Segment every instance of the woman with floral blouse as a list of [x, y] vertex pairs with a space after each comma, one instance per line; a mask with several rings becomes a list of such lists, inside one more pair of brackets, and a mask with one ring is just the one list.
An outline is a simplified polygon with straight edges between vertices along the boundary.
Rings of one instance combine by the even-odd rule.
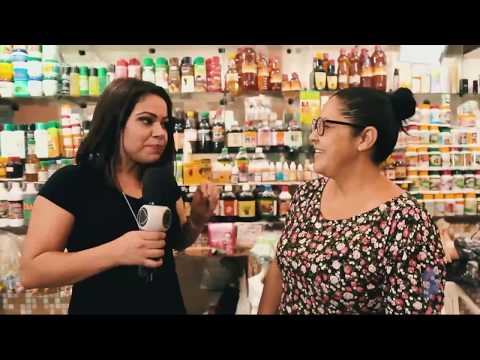
[[404, 120], [414, 115], [416, 103], [411, 92], [403, 87], [390, 95], [368, 88], [351, 88], [336, 92], [322, 109], [321, 117], [313, 121], [310, 139], [315, 147], [314, 170], [324, 176], [300, 186], [293, 197], [285, 228], [277, 246], [277, 253], [265, 279], [259, 314], [439, 314], [443, 306], [445, 275], [444, 254], [437, 230], [430, 217], [413, 196], [402, 190], [382, 175], [379, 166], [393, 151]]

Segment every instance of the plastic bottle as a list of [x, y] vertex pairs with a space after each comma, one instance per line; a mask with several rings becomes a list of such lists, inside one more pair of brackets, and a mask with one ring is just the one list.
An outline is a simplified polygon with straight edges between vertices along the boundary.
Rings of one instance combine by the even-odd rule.
[[108, 84], [108, 73], [107, 68], [103, 67], [99, 67], [101, 68], [98, 68], [98, 72], [99, 90], [99, 95], [101, 95], [104, 91]]
[[180, 93], [181, 83], [181, 78], [178, 58], [174, 57], [173, 57], [169, 59], [169, 71], [168, 80], [169, 84], [168, 89], [171, 94], [175, 94]]
[[8, 193], [5, 182], [1, 182], [0, 185], [0, 226], [1, 228], [10, 226], [9, 225], [9, 210]]
[[303, 164], [299, 164], [297, 168], [297, 181], [301, 181], [300, 182], [304, 181], [304, 169], [302, 165]]
[[70, 96], [75, 97], [81, 96], [80, 95], [80, 70], [78, 66], [74, 66], [72, 71], [70, 75]]
[[194, 69], [192, 63], [191, 57], [184, 57], [181, 62], [181, 92], [184, 93], [189, 93], [194, 92], [195, 88], [194, 75]]
[[38, 182], [39, 162], [38, 158], [35, 154], [35, 138], [28, 138], [27, 154], [25, 166], [25, 178], [27, 182]]
[[349, 87], [359, 87], [361, 82], [361, 78], [360, 73], [361, 72], [357, 48], [353, 48], [351, 52], [349, 59]]
[[89, 69], [85, 66], [81, 66], [80, 69], [79, 83], [80, 85], [80, 96], [88, 96], [89, 94]]
[[61, 95], [67, 96], [70, 95], [70, 81], [72, 68], [68, 65], [64, 65], [62, 68], [61, 82], [61, 86], [60, 91]]
[[33, 207], [33, 205], [38, 194], [38, 192], [36, 188], [34, 183], [30, 182], [28, 183], [27, 184], [26, 189], [23, 195], [23, 213], [25, 224], [28, 225], [29, 221], [30, 221]]
[[247, 148], [241, 147], [235, 159], [235, 164], [238, 168], [239, 174], [239, 181], [240, 183], [249, 181], [248, 180], [249, 166], [249, 158], [246, 149]]
[[272, 221], [277, 219], [278, 203], [278, 199], [276, 195], [273, 191], [271, 185], [265, 185], [265, 190], [259, 195], [258, 200], [258, 205], [259, 215], [262, 220]]
[[145, 57], [143, 61], [143, 63], [142, 80], [148, 82], [155, 83], [155, 70], [154, 63], [153, 59], [149, 57]]
[[116, 71], [115, 66], [114, 64], [110, 64], [108, 67], [107, 74], [107, 87], [116, 77], [115, 73]]
[[59, 130], [56, 125], [55, 121], [50, 121], [47, 126], [48, 138], [49, 139], [48, 144], [48, 157], [51, 158], [55, 158], [60, 156], [60, 143]]
[[178, 108], [175, 112], [174, 134], [174, 139], [175, 149], [177, 153], [181, 153], [183, 151], [184, 139], [184, 112], [179, 109]]
[[290, 163], [289, 176], [288, 180], [291, 181], [297, 181], [297, 171], [295, 162], [291, 161], [293, 162]]
[[168, 62], [166, 58], [162, 57], [158, 57], [156, 60], [155, 75], [155, 81], [156, 85], [168, 90], [169, 86], [168, 85], [168, 74], [169, 76]]
[[349, 87], [349, 78], [348, 80], [349, 72], [349, 61], [347, 55], [346, 57], [346, 52], [345, 48], [340, 50], [340, 55], [337, 61], [338, 63], [338, 88], [340, 89], [344, 89]]
[[128, 76], [128, 62], [124, 59], [121, 59], [117, 60], [115, 68], [115, 77], [116, 79], [121, 78], [127, 78]]
[[227, 131], [227, 147], [233, 151], [237, 151], [240, 147], [244, 146], [244, 136], [243, 132], [239, 126], [237, 121], [234, 121], [231, 128]]
[[248, 222], [255, 221], [256, 217], [256, 208], [255, 197], [250, 190], [250, 185], [244, 184], [242, 187], [242, 191], [238, 197], [238, 217], [239, 221], [243, 221]]
[[258, 67], [257, 86], [259, 91], [262, 92], [268, 91], [270, 88], [270, 71], [268, 61], [262, 53], [259, 53], [258, 58]]
[[226, 73], [226, 81], [225, 79], [227, 91], [233, 96], [235, 96], [239, 94], [239, 75], [236, 68], [235, 61], [235, 55], [233, 54], [229, 54], [229, 65], [228, 69]]
[[141, 65], [138, 59], [137, 58], [133, 58], [129, 60], [127, 67], [127, 74], [129, 78], [135, 78], [141, 80], [142, 78], [141, 69]]
[[292, 198], [292, 197], [288, 190], [288, 186], [282, 186], [281, 191], [278, 198], [279, 202], [279, 209], [278, 214], [281, 219], [285, 219], [287, 215], [289, 210]]
[[362, 54], [360, 58], [361, 80], [361, 87], [372, 87], [373, 85], [372, 78], [373, 74], [373, 70], [370, 57], [367, 49], [362, 49]]
[[238, 205], [237, 201], [237, 197], [234, 192], [231, 185], [226, 185], [223, 192], [221, 193], [219, 203], [220, 201], [220, 217], [222, 221], [229, 222], [235, 222], [237, 219]]
[[98, 72], [97, 68], [91, 68], [89, 72], [89, 76], [88, 80], [89, 84], [89, 96], [99, 96], [100, 94], [100, 85], [98, 76]]
[[[211, 153], [212, 149], [212, 129], [209, 122], [209, 112], [201, 112], [201, 119], [198, 130], [199, 150], [200, 153]], [[183, 84], [183, 79], [182, 82]]]
[[23, 126], [19, 125], [21, 126], [15, 126], [12, 136], [14, 137], [13, 141], [11, 142], [13, 155], [14, 156], [24, 159], [26, 158], [26, 148], [27, 150], [26, 141], [26, 134]]
[[198, 57], [194, 59], [194, 91], [197, 92], [206, 92], [207, 90], [207, 75], [206, 70], [205, 59], [202, 57]]
[[373, 88], [382, 91], [386, 91], [386, 83], [387, 79], [386, 66], [386, 56], [380, 45], [375, 45], [375, 50], [372, 55], [373, 74], [372, 79], [372, 84]]
[[269, 125], [268, 126], [268, 121], [264, 120], [262, 125], [258, 130], [258, 134], [257, 145], [269, 148], [272, 144], [272, 131]]
[[24, 225], [23, 208], [23, 192], [20, 186], [20, 182], [14, 182], [11, 184], [11, 188], [8, 194], [8, 201], [9, 205], [8, 212], [8, 219], [9, 219], [8, 223], [10, 227], [20, 227]]
[[270, 90], [273, 91], [281, 91], [282, 89], [282, 74], [280, 68], [280, 63], [279, 58], [275, 57], [270, 60]]
[[225, 127], [223, 119], [221, 116], [217, 116], [213, 124], [212, 129], [212, 150], [214, 153], [218, 153], [224, 148], [225, 144]]
[[192, 153], [196, 153], [198, 151], [197, 146], [198, 148], [198, 134], [196, 122], [194, 115], [194, 112], [190, 111], [188, 112], [187, 113], [187, 117], [185, 125], [184, 136], [184, 148], [186, 142], [190, 142], [192, 151]]
[[281, 162], [276, 162], [275, 169], [275, 180], [278, 181], [283, 181], [284, 179], [284, 175], [282, 167]]

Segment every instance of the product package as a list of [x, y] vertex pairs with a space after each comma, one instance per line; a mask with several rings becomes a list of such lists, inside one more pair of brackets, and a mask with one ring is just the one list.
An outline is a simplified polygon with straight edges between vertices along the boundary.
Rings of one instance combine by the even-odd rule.
[[228, 255], [232, 255], [234, 254], [237, 241], [237, 228], [235, 224], [231, 223], [208, 223], [208, 246], [217, 249], [224, 251]]

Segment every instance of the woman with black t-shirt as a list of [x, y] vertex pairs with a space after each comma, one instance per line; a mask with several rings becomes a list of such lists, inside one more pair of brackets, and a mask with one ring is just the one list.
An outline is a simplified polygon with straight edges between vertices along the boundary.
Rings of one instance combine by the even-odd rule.
[[[55, 173], [43, 187], [34, 205], [21, 263], [21, 283], [26, 288], [52, 287], [74, 284], [69, 310], [69, 314], [184, 314], [185, 310], [174, 262], [173, 249], [182, 250], [195, 241], [214, 210], [218, 199], [218, 192], [212, 184], [203, 184], [194, 196], [190, 220], [186, 221], [180, 189], [176, 184], [168, 191], [171, 196], [168, 202], [173, 214], [172, 227], [166, 232], [139, 231], [135, 215], [143, 204], [142, 177], [146, 168], [172, 163], [174, 151], [172, 113], [172, 103], [164, 89], [147, 82], [134, 79], [118, 79], [111, 83], [99, 100], [93, 117], [91, 131], [81, 145], [77, 155], [77, 165], [63, 168]], [[145, 281], [138, 273], [139, 265], [153, 270], [153, 281]]]

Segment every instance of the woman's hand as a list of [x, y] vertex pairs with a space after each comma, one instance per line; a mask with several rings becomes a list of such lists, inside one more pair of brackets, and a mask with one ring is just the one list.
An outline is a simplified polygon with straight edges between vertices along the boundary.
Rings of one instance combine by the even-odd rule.
[[166, 242], [166, 232], [130, 231], [110, 243], [112, 257], [113, 255], [114, 262], [117, 266], [126, 265], [138, 265], [150, 268], [159, 268], [163, 263], [164, 249]]
[[200, 185], [200, 186], [195, 193], [192, 201], [191, 210], [191, 222], [196, 226], [203, 226], [210, 218], [213, 214], [219, 200], [219, 192], [216, 185], [210, 183], [206, 183]]

